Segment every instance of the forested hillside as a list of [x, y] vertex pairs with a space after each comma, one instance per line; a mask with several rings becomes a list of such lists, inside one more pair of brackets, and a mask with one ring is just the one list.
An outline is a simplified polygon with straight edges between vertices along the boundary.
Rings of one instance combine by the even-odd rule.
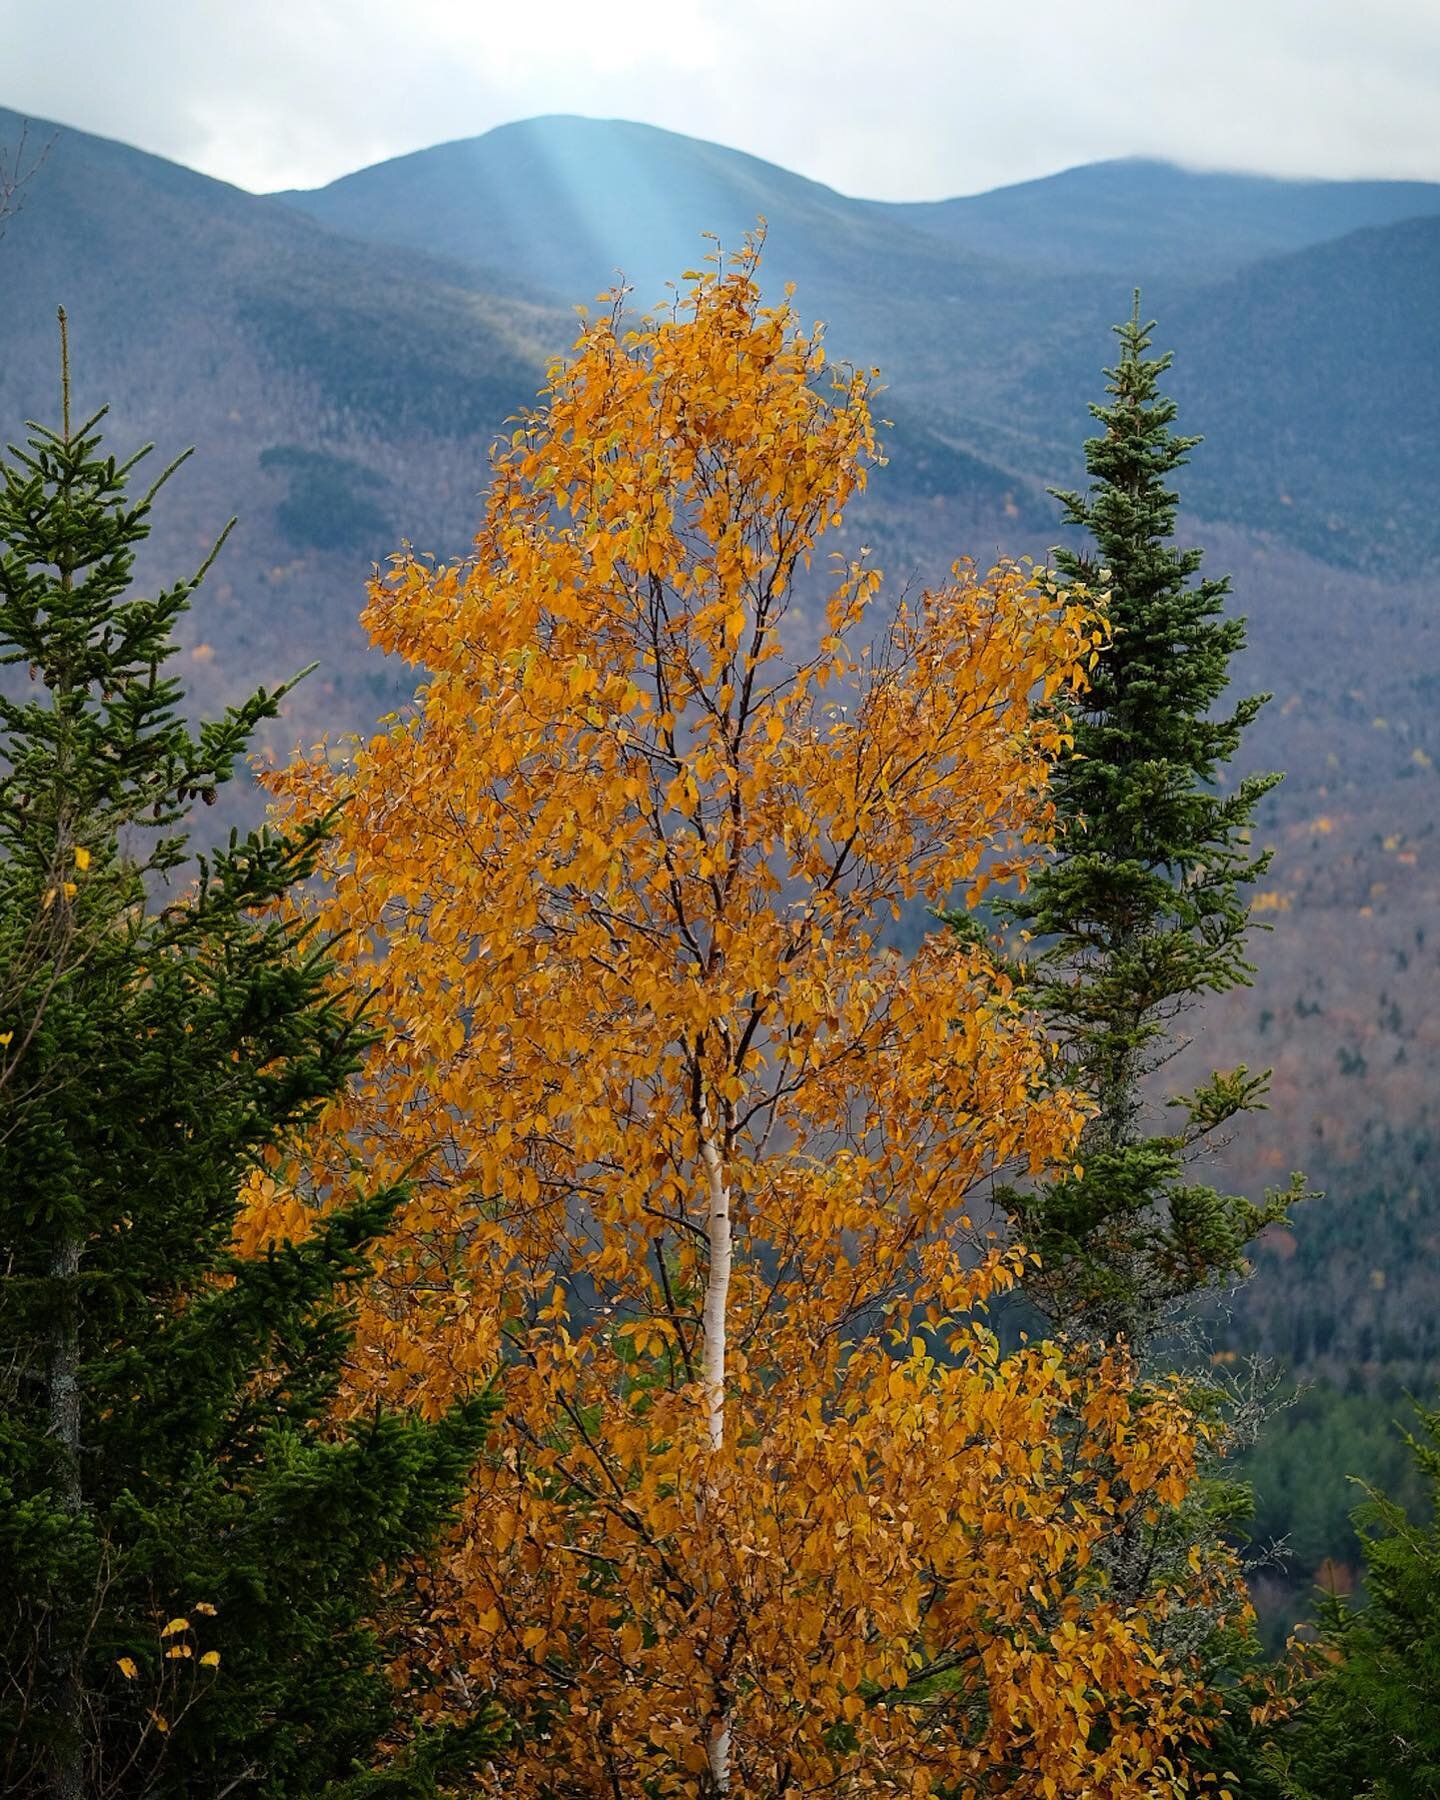
[[[574, 312], [622, 272], [638, 309], [660, 305], [683, 270], [767, 220], [766, 281], [795, 283], [799, 316], [827, 320], [829, 356], [883, 369], [886, 457], [831, 542], [849, 554], [866, 542], [896, 583], [938, 576], [952, 554], [1045, 553], [1065, 536], [1047, 486], [1075, 487], [1099, 369], [1138, 283], [1173, 367], [1183, 427], [1206, 437], [1181, 475], [1182, 527], [1234, 581], [1233, 606], [1250, 620], [1238, 689], [1273, 691], [1236, 766], [1286, 772], [1257, 819], [1276, 855], [1260, 896], [1256, 985], [1209, 1005], [1198, 1024], [1193, 1066], [1274, 1065], [1271, 1111], [1223, 1153], [1225, 1174], [1253, 1194], [1302, 1167], [1327, 1194], [1265, 1237], [1257, 1273], [1222, 1324], [1222, 1352], [1261, 1349], [1321, 1383], [1257, 1463], [1265, 1528], [1294, 1517], [1308, 1465], [1379, 1456], [1361, 1395], [1431, 1382], [1440, 1366], [1440, 1225], [1433, 1070], [1440, 1047], [1440, 728], [1435, 724], [1440, 376], [1440, 187], [1416, 183], [1289, 183], [1113, 162], [994, 193], [921, 206], [861, 202], [732, 150], [620, 122], [540, 118], [360, 171], [316, 192], [256, 197], [114, 142], [58, 130], [0, 241], [0, 410], [8, 422], [53, 412], [54, 304], [70, 311], [78, 410], [110, 401], [115, 438], [197, 448], [140, 555], [148, 580], [195, 561], [233, 510], [240, 520], [185, 638], [190, 703], [203, 710], [318, 658], [321, 666], [261, 731], [273, 757], [324, 734], [366, 730], [412, 688], [410, 673], [376, 656], [356, 622], [368, 570], [406, 540], [443, 560], [463, 554], [475, 528], [491, 445], [576, 335]], [[1323, 1545], [1353, 1555], [1339, 1466], [1326, 1479], [1326, 1523], [1296, 1534], [1303, 1580]], [[0, 142], [18, 140], [20, 115], [0, 112]]]

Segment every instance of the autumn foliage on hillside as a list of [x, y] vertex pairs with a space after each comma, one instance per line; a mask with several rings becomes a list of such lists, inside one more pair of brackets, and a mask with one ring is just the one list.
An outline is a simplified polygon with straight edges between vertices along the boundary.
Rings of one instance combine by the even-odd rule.
[[416, 706], [361, 750], [299, 762], [273, 784], [301, 818], [343, 803], [318, 912], [358, 984], [373, 987], [379, 1040], [357, 1085], [330, 1108], [305, 1160], [254, 1183], [244, 1246], [300, 1235], [352, 1178], [411, 1181], [411, 1198], [375, 1259], [344, 1405], [357, 1414], [381, 1399], [432, 1415], [497, 1372], [505, 1416], [448, 1550], [428, 1567], [397, 1653], [445, 1712], [499, 1699], [516, 1729], [489, 1777], [514, 1796], [876, 1794], [1140, 1796], [1177, 1792], [1210, 1701], [1164, 1644], [1166, 1616], [1199, 1596], [1171, 1592], [1123, 1606], [1106, 1591], [1104, 1544], [1145, 1533], [1191, 1482], [1199, 1429], [1176, 1391], [1140, 1385], [1124, 1356], [1042, 1343], [1003, 1358], [980, 1320], [1024, 1268], [1025, 1250], [989, 1238], [971, 1214], [996, 1174], [1031, 1179], [1071, 1164], [1082, 1110], [1054, 1081], [1046, 1042], [984, 946], [940, 931], [908, 958], [884, 948], [884, 927], [905, 900], [955, 901], [1023, 877], [1051, 831], [1046, 767], [1063, 745], [1063, 715], [1032, 703], [1078, 690], [1102, 628], [1088, 599], [1020, 566], [973, 572], [880, 616], [880, 578], [863, 559], [837, 560], [817, 654], [797, 666], [782, 637], [798, 577], [877, 459], [867, 377], [826, 368], [821, 340], [760, 300], [753, 248], [630, 332], [616, 308], [593, 322], [497, 465], [473, 556], [451, 567], [404, 555], [373, 586], [365, 619], [374, 641], [421, 672]]

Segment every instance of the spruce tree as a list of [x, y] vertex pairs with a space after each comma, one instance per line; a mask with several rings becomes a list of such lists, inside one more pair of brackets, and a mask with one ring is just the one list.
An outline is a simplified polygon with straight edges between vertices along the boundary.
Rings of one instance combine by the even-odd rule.
[[134, 557], [164, 475], [138, 500], [126, 488], [143, 452], [121, 465], [101, 451], [99, 415], [71, 428], [67, 373], [61, 429], [35, 427], [0, 466], [0, 1191], [0, 1792], [25, 1797], [418, 1794], [483, 1747], [488, 1721], [461, 1737], [410, 1733], [372, 1619], [396, 1602], [391, 1578], [445, 1523], [486, 1433], [490, 1400], [477, 1394], [434, 1424], [379, 1411], [336, 1427], [329, 1414], [351, 1338], [347, 1299], [401, 1196], [361, 1188], [302, 1242], [244, 1261], [229, 1249], [246, 1177], [348, 1079], [368, 1041], [355, 1005], [336, 991], [326, 947], [277, 904], [310, 873], [325, 822], [289, 833], [255, 832], [192, 864], [184, 820], [195, 801], [212, 801], [285, 691], [264, 692], [192, 731], [173, 669], [175, 630], [205, 570], [148, 598], [131, 593]]
[[1247, 1790], [1257, 1800], [1340, 1800], [1435, 1800], [1440, 1794], [1440, 1408], [1421, 1409], [1419, 1431], [1405, 1434], [1415, 1460], [1431, 1487], [1430, 1517], [1416, 1521], [1394, 1502], [1373, 1490], [1353, 1516], [1361, 1537], [1368, 1602], [1358, 1607], [1333, 1591], [1322, 1596], [1313, 1677], [1301, 1687], [1299, 1711], [1262, 1758], [1266, 1778], [1254, 1778]]
[[1053, 770], [1053, 795], [1062, 837], [1058, 856], [1005, 911], [1035, 939], [1030, 995], [1055, 1028], [1065, 1076], [1097, 1107], [1082, 1136], [1079, 1173], [1007, 1198], [1024, 1242], [1041, 1257], [1029, 1296], [1052, 1321], [1085, 1337], [1146, 1342], [1178, 1302], [1239, 1272], [1245, 1246], [1300, 1193], [1297, 1186], [1257, 1203], [1190, 1179], [1190, 1164], [1230, 1119], [1263, 1103], [1266, 1080], [1241, 1066], [1171, 1100], [1169, 1117], [1157, 1128], [1145, 1079], [1174, 1052], [1179, 1017], [1202, 997], [1248, 982], [1246, 888], [1268, 865], [1248, 842], [1257, 804], [1280, 777], [1254, 774], [1229, 786], [1225, 770], [1267, 696], [1252, 696], [1217, 712], [1245, 634], [1243, 620], [1225, 615], [1228, 579], [1199, 577], [1203, 552], [1174, 545], [1178, 497], [1170, 481], [1200, 440], [1175, 433], [1176, 405], [1158, 389], [1171, 357], [1148, 355], [1154, 325], [1141, 323], [1138, 293], [1131, 319], [1116, 328], [1121, 354], [1108, 374], [1107, 402], [1089, 408], [1102, 430], [1084, 444], [1089, 491], [1057, 493], [1067, 522], [1089, 535], [1089, 547], [1055, 553], [1059, 578], [1109, 592], [1109, 630], [1074, 729], [1074, 753]]

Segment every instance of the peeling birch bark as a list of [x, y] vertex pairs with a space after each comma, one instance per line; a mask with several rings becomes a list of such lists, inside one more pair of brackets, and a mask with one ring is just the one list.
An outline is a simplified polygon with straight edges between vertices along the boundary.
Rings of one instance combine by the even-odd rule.
[[[708, 1101], [702, 1100], [700, 1118], [700, 1154], [706, 1177], [709, 1265], [703, 1315], [704, 1335], [702, 1365], [705, 1419], [711, 1455], [717, 1455], [724, 1449], [725, 1421], [728, 1299], [733, 1259], [733, 1235], [730, 1186], [726, 1178], [725, 1160], [715, 1138]], [[712, 1722], [707, 1745], [707, 1760], [713, 1791], [722, 1796], [729, 1790], [731, 1738], [730, 1710], [727, 1705]], [[733, 1122], [727, 1115], [727, 1139]]]

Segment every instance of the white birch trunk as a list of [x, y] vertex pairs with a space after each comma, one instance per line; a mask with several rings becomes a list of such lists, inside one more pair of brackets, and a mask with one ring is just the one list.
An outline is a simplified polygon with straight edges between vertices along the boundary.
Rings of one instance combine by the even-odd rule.
[[704, 1337], [702, 1367], [705, 1417], [711, 1452], [719, 1452], [724, 1447], [728, 1296], [733, 1256], [730, 1190], [720, 1149], [715, 1141], [708, 1103], [702, 1103], [700, 1152], [707, 1184], [707, 1228], [709, 1264], [703, 1316]]
[[[700, 1155], [706, 1178], [709, 1263], [703, 1315], [704, 1336], [702, 1362], [704, 1412], [711, 1455], [717, 1455], [724, 1449], [725, 1423], [728, 1298], [733, 1258], [731, 1194], [722, 1153], [716, 1142], [708, 1102], [702, 1101], [700, 1124]], [[707, 1747], [709, 1773], [714, 1793], [724, 1795], [729, 1789], [731, 1737], [730, 1716], [728, 1706], [712, 1722]]]
[[728, 1709], [712, 1726], [707, 1747], [708, 1765], [713, 1791], [722, 1796], [729, 1791], [731, 1733]]

